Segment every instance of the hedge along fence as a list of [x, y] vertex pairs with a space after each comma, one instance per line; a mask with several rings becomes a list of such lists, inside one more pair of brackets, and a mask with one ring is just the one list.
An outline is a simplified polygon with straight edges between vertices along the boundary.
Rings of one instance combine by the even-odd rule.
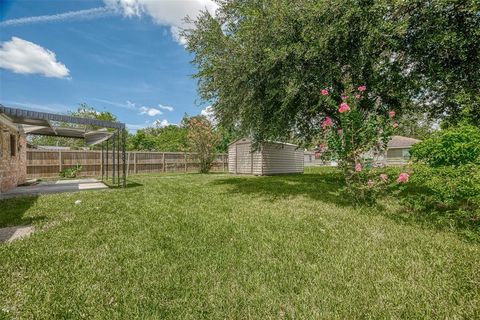
[[[81, 176], [102, 176], [102, 152], [93, 150], [83, 151], [78, 151], [70, 150], [66, 151], [27, 149], [27, 178], [45, 178], [58, 177], [59, 173], [62, 169], [72, 167], [78, 164], [82, 166]], [[126, 153], [127, 174], [163, 172], [194, 172], [199, 169], [199, 165], [196, 159], [196, 155], [192, 153], [174, 152], [150, 152], [132, 151]], [[212, 171], [221, 172], [228, 172], [228, 154], [218, 154], [212, 167]], [[106, 175], [108, 167], [108, 176], [111, 177], [113, 170], [113, 155], [110, 149], [108, 155], [108, 166], [106, 152], [103, 153], [104, 161], [103, 169]], [[115, 152], [116, 162], [115, 170], [122, 169], [122, 163], [118, 164], [118, 154]]]

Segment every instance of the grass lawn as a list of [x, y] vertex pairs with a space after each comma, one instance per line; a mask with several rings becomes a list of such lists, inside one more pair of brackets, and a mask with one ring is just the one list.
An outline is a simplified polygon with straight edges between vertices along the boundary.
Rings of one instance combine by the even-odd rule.
[[[305, 175], [268, 177], [238, 177], [221, 174], [204, 175], [192, 174], [147, 175], [130, 177], [130, 188], [14, 199], [0, 201], [0, 226], [33, 223], [38, 231], [28, 239], [0, 245], [0, 317], [48, 319], [57, 318], [188, 319], [375, 318], [480, 318], [480, 243], [467, 241], [458, 234], [395, 218], [396, 205], [391, 201], [378, 208], [352, 208], [338, 191], [338, 176], [332, 170], [319, 170]], [[83, 200], [79, 206], [73, 203], [78, 199]]]

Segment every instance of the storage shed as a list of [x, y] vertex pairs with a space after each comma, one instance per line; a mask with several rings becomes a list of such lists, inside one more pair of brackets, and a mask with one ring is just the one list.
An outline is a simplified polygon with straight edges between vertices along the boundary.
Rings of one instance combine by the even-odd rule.
[[234, 142], [229, 145], [228, 153], [229, 159], [229, 172], [233, 174], [258, 175], [271, 175], [293, 173], [304, 173], [304, 152], [295, 145], [286, 143], [274, 142], [266, 142], [261, 144], [258, 150], [252, 150], [252, 139], [243, 138]]

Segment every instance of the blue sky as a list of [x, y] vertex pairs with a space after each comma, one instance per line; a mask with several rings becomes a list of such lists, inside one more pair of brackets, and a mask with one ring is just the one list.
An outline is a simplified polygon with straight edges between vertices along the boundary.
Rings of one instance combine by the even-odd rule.
[[154, 3], [148, 0], [125, 0], [71, 1], [67, 0], [17, 1], [0, 1], [0, 104], [49, 112], [65, 113], [76, 108], [83, 101], [101, 111], [106, 110], [115, 114], [133, 130], [157, 123], [178, 123], [185, 112], [191, 115], [199, 114], [206, 105], [202, 104], [196, 93], [196, 80], [190, 76], [196, 72], [190, 63], [191, 57], [186, 51], [177, 33], [178, 29], [185, 26], [181, 18], [187, 14], [193, 17], [201, 8], [214, 11], [215, 7], [210, 0], [158, 0]]

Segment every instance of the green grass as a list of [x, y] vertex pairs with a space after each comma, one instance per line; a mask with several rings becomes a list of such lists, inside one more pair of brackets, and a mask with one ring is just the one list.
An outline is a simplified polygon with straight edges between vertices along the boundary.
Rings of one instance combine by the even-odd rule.
[[[71, 319], [186, 319], [379, 318], [480, 318], [480, 244], [467, 241], [457, 234], [394, 218], [396, 207], [391, 201], [378, 208], [353, 208], [340, 192], [338, 176], [330, 169], [303, 175], [268, 177], [237, 177], [221, 174], [204, 175], [188, 174], [131, 176], [129, 188], [13, 199], [0, 202], [0, 226], [33, 223], [39, 231], [27, 239], [0, 246], [0, 318]], [[73, 203], [78, 199], [83, 200], [79, 206]]]

